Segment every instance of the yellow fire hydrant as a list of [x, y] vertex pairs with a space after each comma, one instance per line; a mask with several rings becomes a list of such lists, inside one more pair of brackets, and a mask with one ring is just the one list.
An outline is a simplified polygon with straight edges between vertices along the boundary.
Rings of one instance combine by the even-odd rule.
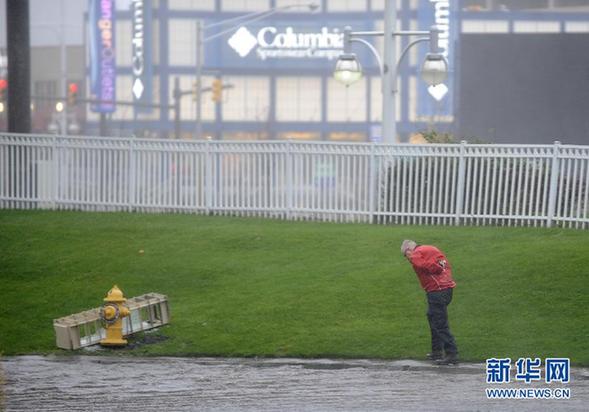
[[115, 284], [104, 299], [105, 302], [101, 308], [100, 312], [100, 316], [105, 325], [106, 333], [106, 338], [101, 340], [100, 344], [104, 346], [123, 346], [127, 344], [127, 340], [123, 339], [122, 326], [124, 317], [129, 316], [130, 310], [122, 304], [127, 301], [122, 292]]

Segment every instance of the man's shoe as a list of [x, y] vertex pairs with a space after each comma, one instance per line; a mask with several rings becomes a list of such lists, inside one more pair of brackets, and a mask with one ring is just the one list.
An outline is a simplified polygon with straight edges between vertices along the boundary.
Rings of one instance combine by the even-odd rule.
[[453, 353], [449, 353], [442, 359], [440, 359], [435, 362], [438, 365], [454, 365], [458, 364], [458, 358], [457, 354]]
[[441, 351], [432, 351], [432, 352], [427, 354], [426, 357], [429, 360], [434, 360], [434, 361], [443, 359], [443, 352]]

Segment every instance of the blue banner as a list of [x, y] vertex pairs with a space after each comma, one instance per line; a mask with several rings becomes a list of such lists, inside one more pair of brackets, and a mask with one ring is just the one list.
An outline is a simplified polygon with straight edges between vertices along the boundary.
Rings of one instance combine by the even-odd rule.
[[[152, 58], [152, 4], [151, 0], [133, 0], [131, 10], [132, 14], [132, 61], [133, 79], [132, 92], [134, 103], [152, 103], [153, 89], [152, 83], [153, 79]], [[149, 107], [134, 106], [137, 112], [149, 112], [153, 109]]]
[[107, 113], [115, 112], [116, 87], [115, 32], [115, 11], [114, 0], [90, 0], [89, 11], [89, 38], [90, 60], [90, 90], [91, 98], [99, 102], [90, 105], [93, 112]]

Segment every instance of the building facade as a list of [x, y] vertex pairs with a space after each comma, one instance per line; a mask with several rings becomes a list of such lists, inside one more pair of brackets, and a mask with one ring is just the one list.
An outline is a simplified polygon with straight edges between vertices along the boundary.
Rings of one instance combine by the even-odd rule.
[[[110, 31], [103, 26], [97, 37], [81, 36], [81, 44], [69, 45], [75, 49], [69, 55], [86, 59], [72, 64], [68, 77], [82, 86], [81, 100], [72, 110], [83, 134], [133, 135], [166, 138], [171, 137], [194, 138], [197, 133], [197, 104], [192, 92], [197, 78], [197, 59], [202, 63], [201, 137], [226, 140], [295, 139], [346, 141], [381, 141], [382, 102], [380, 73], [376, 61], [365, 46], [354, 43], [353, 48], [363, 67], [364, 75], [360, 81], [347, 88], [333, 80], [333, 71], [341, 46], [341, 32], [346, 25], [355, 31], [382, 30], [385, 0], [314, 0], [318, 7], [312, 11], [307, 7], [308, 1], [289, 0], [118, 0], [110, 3], [112, 18]], [[469, 64], [461, 54], [462, 40], [474, 35], [497, 36], [508, 34], [543, 35], [550, 34], [589, 33], [589, 6], [586, 0], [396, 0], [399, 30], [426, 30], [434, 24], [443, 29], [442, 45], [450, 63], [450, 73], [445, 94], [437, 100], [419, 77], [420, 65], [427, 50], [425, 43], [412, 48], [399, 65], [399, 89], [396, 116], [400, 141], [407, 141], [412, 134], [425, 130], [455, 133], [459, 138], [469, 133], [460, 109], [470, 104], [468, 93], [461, 89], [463, 70]], [[102, 45], [103, 35], [112, 37], [113, 41], [109, 56], [113, 69], [102, 83], [111, 88], [109, 97], [119, 103], [102, 109], [88, 102], [98, 100], [96, 86], [97, 46]], [[33, 88], [38, 94], [51, 93], [58, 97], [64, 93], [44, 91], [61, 89], [63, 82], [56, 70], [33, 70]], [[107, 0], [87, 3], [76, 26], [83, 26], [84, 33], [109, 11]], [[32, 61], [56, 66], [60, 63], [55, 48], [52, 57], [42, 58], [54, 44], [34, 47]], [[218, 80], [224, 86], [219, 101], [213, 101], [211, 88]], [[176, 116], [175, 93], [177, 83], [181, 92], [179, 116]], [[197, 21], [203, 25], [202, 48], [197, 45]], [[31, 5], [40, 15], [47, 2], [33, 0]], [[383, 38], [367, 38], [382, 54]], [[409, 44], [410, 38], [398, 38], [399, 53]], [[47, 125], [37, 122], [36, 130], [42, 130]], [[485, 134], [482, 139], [492, 141], [493, 134]], [[267, 9], [275, 12], [260, 16]], [[139, 76], [141, 87], [136, 86]]]
[[[204, 26], [200, 59], [202, 63], [202, 136], [226, 140], [292, 139], [354, 141], [381, 141], [382, 101], [380, 72], [374, 57], [361, 45], [352, 47], [363, 65], [364, 77], [358, 82], [346, 88], [333, 79], [334, 64], [343, 49], [342, 28], [350, 25], [354, 31], [383, 31], [384, 0], [319, 0], [317, 10], [309, 10], [307, 1], [277, 0], [170, 0], [156, 2], [132, 2], [129, 12], [118, 12], [115, 17], [116, 57], [117, 62], [116, 101], [135, 101], [133, 65], [134, 46], [131, 35], [136, 15], [151, 16], [149, 39], [144, 37], [143, 49], [148, 48], [153, 66], [144, 84], [147, 88], [152, 101], [161, 102], [162, 108], [135, 108], [124, 106], [107, 115], [110, 129], [118, 134], [155, 135], [168, 136], [174, 132], [174, 97], [175, 81], [179, 82], [182, 93], [180, 116], [181, 136], [187, 138], [194, 137], [198, 115], [195, 100], [189, 92], [195, 84], [198, 47], [196, 21]], [[397, 117], [400, 132], [404, 134], [433, 122], [449, 125], [453, 121], [451, 95], [446, 98], [441, 111], [433, 106], [433, 99], [426, 94], [426, 86], [418, 81], [419, 59], [427, 50], [427, 45], [412, 49], [402, 63]], [[398, 0], [398, 18], [401, 29], [428, 29], [434, 22], [436, 2], [410, 0]], [[225, 86], [220, 101], [214, 102], [209, 91], [216, 78]], [[89, 111], [88, 126], [98, 131], [99, 114]], [[442, 13], [446, 22], [451, 20], [448, 2], [444, 2]], [[383, 38], [368, 38], [381, 53]], [[276, 10], [271, 15], [258, 17], [255, 13]], [[398, 40], [399, 53], [409, 40]], [[250, 15], [241, 22], [237, 19]]]

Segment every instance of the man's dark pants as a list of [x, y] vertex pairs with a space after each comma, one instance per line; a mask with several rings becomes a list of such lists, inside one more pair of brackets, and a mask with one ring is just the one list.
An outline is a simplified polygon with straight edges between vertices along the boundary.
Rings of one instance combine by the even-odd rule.
[[449, 288], [440, 291], [430, 292], [427, 293], [428, 308], [427, 316], [430, 326], [432, 342], [432, 351], [437, 352], [444, 350], [446, 354], [457, 354], [458, 350], [453, 336], [450, 331], [449, 327], [447, 307], [452, 300], [453, 289]]

